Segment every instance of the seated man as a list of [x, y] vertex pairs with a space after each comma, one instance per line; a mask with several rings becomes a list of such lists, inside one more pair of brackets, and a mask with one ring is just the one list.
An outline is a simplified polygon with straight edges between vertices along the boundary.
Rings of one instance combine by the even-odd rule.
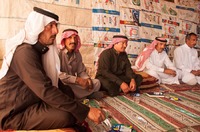
[[82, 61], [82, 57], [79, 51], [80, 46], [81, 48], [81, 43], [80, 38], [77, 31], [73, 29], [67, 29], [63, 31], [62, 35], [60, 48], [61, 48], [60, 54], [61, 66], [61, 73], [59, 76], [62, 82], [65, 84], [66, 84], [73, 88], [72, 89], [75, 95], [78, 99], [81, 99], [85, 97], [97, 99], [98, 100], [102, 98], [103, 96], [103, 92], [99, 92], [100, 87], [100, 83], [99, 80], [95, 79], [91, 79], [86, 72], [86, 68]]
[[98, 67], [97, 71], [96, 78], [100, 80], [102, 87], [101, 85], [101, 90], [107, 91], [110, 96], [114, 96], [118, 95], [121, 91], [125, 93], [132, 92], [140, 93], [139, 92], [139, 87], [142, 81], [142, 76], [140, 75], [135, 74], [131, 68], [131, 65], [125, 50], [127, 46], [128, 39], [126, 36], [118, 35], [114, 35], [113, 38], [112, 43], [100, 54], [98, 62]]
[[135, 64], [138, 70], [143, 70], [150, 75], [158, 79], [159, 81], [159, 83], [172, 84], [179, 84], [178, 77], [175, 66], [173, 64], [164, 50], [167, 40], [163, 38], [156, 37], [154, 41], [143, 50], [143, 51], [138, 57]]
[[[55, 66], [56, 70], [55, 62], [47, 66], [51, 67], [46, 69], [44, 67], [44, 62], [42, 59], [47, 53], [52, 51], [50, 49], [54, 44], [58, 30], [57, 26], [58, 22], [58, 16], [51, 12], [35, 7], [33, 11], [30, 13], [26, 21], [25, 26], [17, 35], [12, 38], [7, 40], [5, 45], [6, 47], [6, 52], [0, 72], [0, 131], [9, 129], [16, 130], [29, 130], [33, 129], [38, 130], [44, 130], [68, 127], [83, 128], [76, 125], [84, 121], [87, 117], [98, 124], [105, 119], [104, 114], [99, 109], [86, 106], [74, 99], [74, 95], [70, 87], [61, 83], [56, 75], [54, 73], [51, 77], [46, 73], [50, 73]], [[48, 61], [54, 58], [59, 60], [58, 54], [52, 54]], [[52, 79], [58, 80], [53, 82]]]
[[196, 45], [197, 41], [197, 36], [195, 33], [191, 33], [186, 35], [186, 43], [181, 46], [177, 47], [174, 52], [174, 62], [176, 67], [177, 67], [179, 74], [179, 78], [182, 79], [183, 82], [189, 85], [194, 85], [198, 83], [199, 85], [200, 83], [200, 59], [199, 61], [197, 50], [193, 48]]

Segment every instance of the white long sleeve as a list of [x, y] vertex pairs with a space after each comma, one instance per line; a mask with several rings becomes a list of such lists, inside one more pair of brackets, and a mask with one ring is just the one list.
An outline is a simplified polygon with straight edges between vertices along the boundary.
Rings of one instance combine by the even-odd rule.
[[176, 69], [171, 61], [165, 51], [164, 51], [160, 53], [158, 53], [156, 49], [151, 53], [151, 54], [146, 63], [146, 69], [148, 70], [152, 70], [162, 72], [164, 72], [164, 68], [166, 67], [174, 70]]
[[196, 50], [197, 49], [191, 48], [185, 44], [181, 46], [176, 48], [174, 52], [174, 61], [175, 65], [178, 69], [183, 71], [184, 72], [191, 72], [192, 70], [196, 70], [200, 69], [200, 62], [198, 58], [198, 54]]

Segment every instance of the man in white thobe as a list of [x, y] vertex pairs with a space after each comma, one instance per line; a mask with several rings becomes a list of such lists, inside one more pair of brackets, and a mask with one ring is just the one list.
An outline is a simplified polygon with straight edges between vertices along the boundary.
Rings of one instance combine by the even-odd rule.
[[196, 45], [197, 41], [197, 36], [195, 33], [191, 33], [186, 35], [186, 43], [181, 46], [177, 47], [174, 52], [174, 62], [176, 67], [177, 67], [179, 74], [179, 78], [182, 79], [183, 82], [189, 85], [194, 85], [198, 83], [199, 85], [200, 83], [200, 59], [199, 61], [197, 50], [193, 48]]
[[148, 46], [143, 50], [143, 51], [138, 57], [136, 61], [136, 68], [137, 66], [139, 70], [140, 69], [143, 67], [144, 72], [145, 72], [154, 77], [158, 79], [160, 81], [157, 83], [172, 84], [179, 84], [178, 76], [174, 65], [169, 58], [167, 54], [164, 50], [165, 46], [166, 46], [167, 40], [163, 38], [157, 37], [156, 37], [154, 41]]

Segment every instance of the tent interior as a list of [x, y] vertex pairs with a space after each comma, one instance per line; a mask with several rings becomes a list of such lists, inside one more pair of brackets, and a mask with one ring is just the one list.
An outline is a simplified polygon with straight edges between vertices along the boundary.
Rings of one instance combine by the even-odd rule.
[[[200, 57], [200, 0], [14, 0], [0, 0], [0, 23], [1, 27], [0, 36], [0, 67], [6, 52], [5, 46], [6, 40], [16, 35], [22, 29], [29, 13], [36, 7], [44, 8], [53, 12], [59, 16], [59, 32], [56, 38], [56, 43], [60, 45], [61, 35], [63, 30], [68, 28], [77, 29], [81, 40], [81, 45], [80, 52], [88, 74], [91, 78], [95, 78], [96, 70], [96, 65], [99, 54], [111, 43], [113, 35], [124, 35], [128, 37], [128, 45], [126, 49], [127, 54], [132, 66], [134, 67], [136, 58], [143, 50], [147, 46], [157, 37], [163, 37], [167, 39], [166, 52], [172, 61], [175, 49], [185, 43], [185, 35], [192, 32], [198, 35], [197, 43], [195, 47]], [[180, 85], [158, 84], [156, 80], [144, 72], [136, 72], [144, 77], [141, 87], [141, 93], [140, 97], [133, 96], [128, 94], [126, 95], [123, 94], [115, 97], [106, 97], [99, 101], [95, 100], [89, 100], [85, 105], [90, 105], [104, 110], [108, 119], [111, 123], [112, 127], [118, 127], [115, 125], [121, 125], [126, 129], [130, 128], [132, 132], [138, 132], [142, 131], [147, 132], [177, 131], [184, 132], [189, 131], [196, 132], [200, 131], [200, 84], [192, 86], [181, 83]], [[102, 132], [112, 130], [108, 128], [103, 124], [97, 125], [88, 119], [84, 122], [88, 125], [88, 131], [97, 132]], [[60, 128], [49, 130], [30, 130], [33, 132], [72, 132], [73, 130], [69, 128]], [[165, 97], [149, 97], [146, 92], [161, 92], [165, 93]], [[28, 132], [28, 130], [9, 130], [9, 132], [13, 131], [18, 132]]]

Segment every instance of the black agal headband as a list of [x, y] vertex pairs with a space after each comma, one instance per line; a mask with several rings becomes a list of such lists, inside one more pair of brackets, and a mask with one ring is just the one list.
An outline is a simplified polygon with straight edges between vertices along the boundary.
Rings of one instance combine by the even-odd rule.
[[33, 10], [41, 14], [45, 15], [54, 19], [58, 21], [59, 21], [59, 19], [58, 15], [55, 14], [50, 12], [37, 7], [34, 7]]
[[158, 41], [163, 42], [167, 42], [167, 40], [160, 37], [158, 37], [154, 38]]
[[114, 35], [113, 38], [123, 38], [128, 40], [128, 38], [126, 36], [122, 35]]

